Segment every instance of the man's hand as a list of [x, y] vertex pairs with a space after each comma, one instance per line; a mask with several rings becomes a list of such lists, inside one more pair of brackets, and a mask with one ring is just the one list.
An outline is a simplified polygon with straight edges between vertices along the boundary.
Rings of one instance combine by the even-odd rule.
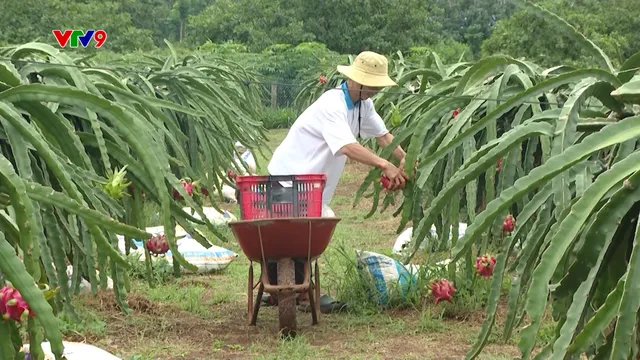
[[400, 189], [404, 187], [407, 180], [409, 180], [408, 176], [404, 172], [401, 167], [399, 168], [394, 165], [391, 162], [387, 162], [385, 166], [382, 167], [382, 173], [390, 180], [389, 190], [393, 190]]
[[340, 151], [348, 157], [358, 162], [372, 166], [381, 169], [383, 173], [390, 181], [390, 190], [395, 190], [404, 187], [405, 183], [409, 178], [402, 170], [403, 169], [397, 167], [390, 162], [384, 159], [379, 157], [358, 143], [354, 143], [343, 146]]

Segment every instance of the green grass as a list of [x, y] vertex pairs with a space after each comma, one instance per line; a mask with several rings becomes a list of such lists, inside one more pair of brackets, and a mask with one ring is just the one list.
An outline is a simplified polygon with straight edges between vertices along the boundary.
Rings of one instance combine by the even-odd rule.
[[[157, 278], [162, 283], [150, 289], [144, 280], [136, 276], [144, 273], [144, 267], [136, 267], [132, 272], [132, 288], [127, 300], [134, 313], [126, 315], [119, 311], [110, 292], [100, 293], [98, 297], [77, 295], [78, 310], [85, 321], [76, 325], [66, 319], [61, 319], [67, 339], [74, 341], [87, 341], [127, 360], [142, 359], [304, 359], [461, 359], [474, 342], [483, 320], [483, 306], [489, 281], [479, 280], [472, 291], [457, 296], [454, 304], [435, 306], [426, 287], [429, 279], [420, 284], [420, 292], [413, 297], [413, 301], [398, 302], [393, 309], [379, 309], [366, 293], [367, 284], [355, 277], [354, 249], [368, 250], [390, 255], [396, 236], [395, 232], [399, 219], [391, 217], [392, 210], [364, 219], [371, 205], [366, 198], [357, 208], [352, 208], [353, 197], [368, 169], [364, 166], [348, 162], [331, 207], [342, 220], [337, 227], [331, 244], [320, 260], [322, 292], [344, 300], [355, 309], [354, 313], [321, 315], [319, 325], [311, 326], [311, 314], [298, 312], [298, 325], [302, 333], [293, 341], [281, 341], [278, 336], [277, 309], [261, 307], [257, 327], [247, 326], [247, 273], [249, 263], [227, 228], [229, 244], [213, 238], [216, 244], [237, 252], [241, 256], [222, 272], [203, 275], [184, 275], [176, 280], [171, 274], [171, 265], [159, 266]], [[517, 355], [517, 334], [505, 344], [493, 335], [481, 359], [507, 359]], [[286, 135], [286, 130], [270, 131], [269, 147], [265, 153], [266, 158], [256, 154], [260, 173], [264, 173], [270, 153]], [[505, 309], [501, 304], [497, 321], [504, 321]], [[226, 208], [238, 214], [238, 208], [227, 204]], [[147, 211], [150, 219], [155, 209], [149, 207]], [[259, 276], [259, 268], [254, 265], [255, 277]]]

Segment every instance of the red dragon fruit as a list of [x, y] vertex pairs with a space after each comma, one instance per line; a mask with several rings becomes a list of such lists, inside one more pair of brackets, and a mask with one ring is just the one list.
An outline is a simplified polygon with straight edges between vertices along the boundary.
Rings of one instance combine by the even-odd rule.
[[183, 200], [183, 198], [176, 189], [173, 189], [173, 194], [172, 192], [174, 200]]
[[190, 196], [192, 195], [193, 191], [193, 183], [191, 182], [186, 182], [182, 183], [182, 185], [185, 190], [188, 194]]
[[230, 180], [235, 182], [237, 175], [232, 169], [228, 169], [227, 171], [227, 175]]
[[[128, 188], [129, 194], [131, 196], [133, 196], [135, 192], [135, 188], [134, 184], [130, 184]], [[144, 199], [146, 198], [145, 194], [142, 190], [140, 193], [141, 198]]]
[[380, 179], [380, 182], [384, 188], [388, 190], [390, 186], [390, 180], [384, 175], [382, 175]]
[[327, 81], [327, 80], [326, 76], [322, 75], [319, 76], [319, 81], [321, 84], [325, 84]]
[[155, 235], [150, 238], [146, 243], [146, 247], [148, 251], [155, 255], [159, 255], [164, 254], [169, 250], [169, 245], [165, 234], [160, 235]]
[[460, 111], [457, 107], [457, 110], [456, 108], [452, 114], [452, 118], [454, 118], [458, 116], [460, 112]]
[[488, 278], [492, 276], [496, 262], [496, 257], [492, 256], [486, 254], [477, 258], [476, 263], [476, 270], [479, 275], [485, 277], [483, 278]]
[[[181, 180], [181, 184], [182, 186], [189, 196], [192, 196], [193, 190], [193, 183], [189, 181], [183, 180]], [[184, 199], [176, 189], [174, 189], [173, 192], [173, 196], [175, 200], [182, 200]]]
[[449, 280], [445, 279], [438, 279], [431, 283], [432, 290], [432, 294], [435, 298], [436, 305], [441, 301], [445, 300], [452, 303], [452, 296], [455, 294], [456, 290], [453, 284]]
[[503, 158], [499, 158], [497, 161], [497, 164], [496, 171], [501, 171], [502, 159]]
[[22, 297], [18, 290], [8, 284], [0, 290], [0, 317], [5, 321], [11, 319], [17, 322], [21, 322], [25, 317], [30, 316], [32, 317], [36, 315], [31, 310], [28, 304]]
[[508, 214], [504, 219], [502, 227], [503, 232], [511, 233], [515, 228], [516, 224], [515, 218], [511, 215], [513, 214]]

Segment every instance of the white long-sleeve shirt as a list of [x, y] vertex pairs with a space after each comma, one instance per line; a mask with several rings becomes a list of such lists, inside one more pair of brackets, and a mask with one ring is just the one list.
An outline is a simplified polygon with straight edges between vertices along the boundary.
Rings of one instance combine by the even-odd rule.
[[381, 117], [376, 111], [372, 99], [367, 99], [360, 104], [362, 114], [360, 128], [358, 122], [358, 102], [353, 103], [346, 88], [346, 82], [339, 87], [328, 91], [323, 94], [297, 118], [283, 141], [276, 149], [268, 166], [268, 170], [271, 175], [296, 175], [301, 174], [324, 173], [327, 177], [326, 185], [323, 194], [323, 204], [328, 205], [332, 198], [346, 162], [346, 156], [339, 151], [343, 146], [357, 142], [356, 137], [359, 133], [362, 139], [384, 136], [388, 131]]

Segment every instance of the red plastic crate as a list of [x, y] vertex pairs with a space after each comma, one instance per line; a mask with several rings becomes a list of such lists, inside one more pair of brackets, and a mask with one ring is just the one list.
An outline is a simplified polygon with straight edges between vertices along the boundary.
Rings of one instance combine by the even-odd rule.
[[[246, 220], [291, 217], [322, 217], [322, 195], [326, 180], [326, 174], [306, 174], [304, 175], [295, 175], [275, 176], [265, 175], [237, 176], [236, 181], [239, 194], [239, 202], [241, 210], [241, 219]], [[293, 187], [285, 187], [278, 182], [291, 182]]]

